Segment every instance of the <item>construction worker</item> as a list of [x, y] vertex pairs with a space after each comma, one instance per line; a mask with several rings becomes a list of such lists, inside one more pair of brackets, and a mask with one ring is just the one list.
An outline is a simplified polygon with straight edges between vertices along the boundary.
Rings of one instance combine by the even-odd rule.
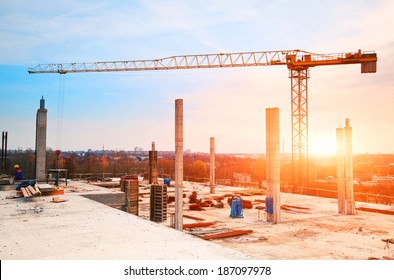
[[14, 180], [23, 180], [23, 175], [22, 171], [17, 163], [16, 165], [15, 163], [14, 168], [15, 171]]

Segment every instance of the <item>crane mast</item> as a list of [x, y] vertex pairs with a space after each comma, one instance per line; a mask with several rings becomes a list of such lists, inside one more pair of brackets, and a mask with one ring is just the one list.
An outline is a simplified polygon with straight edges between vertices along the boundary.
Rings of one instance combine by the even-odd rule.
[[134, 60], [99, 62], [43, 64], [28, 69], [28, 74], [35, 74], [56, 73], [60, 74], [90, 72], [142, 71], [163, 70], [198, 69], [211, 68], [273, 66], [286, 65], [289, 70], [289, 76], [291, 83], [292, 140], [292, 170], [293, 186], [308, 186], [308, 89], [309, 67], [355, 64], [361, 64], [361, 73], [376, 73], [377, 54], [373, 52], [350, 52], [327, 54], [318, 54], [296, 49], [294, 50], [284, 50], [249, 52], [236, 52], [213, 54], [181, 55], [148, 60]]

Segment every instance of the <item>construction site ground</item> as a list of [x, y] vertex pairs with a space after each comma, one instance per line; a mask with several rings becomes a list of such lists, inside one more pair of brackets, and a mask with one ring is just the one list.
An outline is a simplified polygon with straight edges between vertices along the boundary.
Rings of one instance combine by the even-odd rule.
[[[394, 258], [394, 244], [384, 241], [394, 238], [394, 215], [357, 211], [356, 215], [339, 215], [337, 209], [337, 201], [333, 199], [282, 193], [281, 204], [288, 206], [281, 210], [281, 221], [277, 224], [267, 223], [264, 210], [258, 210], [255, 206], [264, 206], [265, 195], [255, 194], [249, 190], [237, 187], [217, 186], [215, 194], [209, 194], [209, 187], [198, 183], [184, 182], [184, 216], [183, 224], [191, 224], [199, 222], [213, 222], [213, 225], [186, 229], [182, 233], [170, 227], [170, 217], [164, 223], [156, 223], [149, 221], [149, 187], [143, 184], [140, 188], [139, 217], [90, 199], [101, 194], [113, 195], [122, 194], [118, 188], [107, 188], [90, 185], [86, 183], [70, 181], [64, 188], [65, 192], [59, 203], [53, 203], [53, 196], [37, 196], [30, 198], [6, 198], [16, 194], [15, 188], [9, 187], [0, 192], [0, 258], [4, 260], [29, 259], [174, 259], [255, 259], [278, 260], [345, 260], [390, 259]], [[196, 190], [198, 198], [207, 199], [237, 193], [244, 199], [252, 201], [253, 209], [243, 209], [243, 218], [231, 218], [227, 198], [223, 200], [224, 208], [204, 207], [202, 211], [189, 210], [189, 195]], [[244, 235], [207, 241], [202, 239], [196, 235], [241, 229], [254, 231]], [[394, 210], [393, 206], [362, 203], [356, 202], [356, 207], [364, 207], [388, 210]], [[174, 212], [174, 202], [168, 205], [168, 212]], [[174, 188], [169, 187], [168, 194], [173, 196]]]

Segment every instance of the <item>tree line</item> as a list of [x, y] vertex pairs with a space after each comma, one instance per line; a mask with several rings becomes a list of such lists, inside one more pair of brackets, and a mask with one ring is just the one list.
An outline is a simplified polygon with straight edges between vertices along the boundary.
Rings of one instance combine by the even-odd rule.
[[[48, 149], [46, 154], [47, 158], [47, 168], [66, 168], [70, 177], [88, 173], [122, 175], [137, 175], [147, 177], [148, 171], [148, 152], [143, 152], [106, 150], [102, 151], [64, 151], [58, 156], [54, 150]], [[251, 181], [258, 182], [265, 180], [266, 176], [266, 161], [264, 155], [242, 157], [230, 154], [215, 154], [215, 174], [217, 179], [234, 179], [234, 173], [244, 173], [250, 175]], [[371, 155], [353, 155], [354, 169], [354, 177], [364, 180], [371, 179], [373, 175], [384, 176], [394, 176], [394, 154], [385, 154]], [[35, 151], [31, 149], [8, 150], [8, 155], [6, 167], [6, 173], [12, 176], [14, 163], [20, 165], [24, 174], [25, 178], [35, 178]], [[209, 179], [209, 154], [203, 153], [184, 153], [184, 177], [199, 179]], [[309, 157], [309, 175], [311, 180], [322, 179], [331, 176], [336, 177], [336, 156], [328, 156], [324, 158]], [[174, 178], [175, 170], [175, 152], [159, 152], [158, 163], [158, 171], [160, 176]], [[285, 183], [291, 182], [291, 155], [283, 155], [281, 161], [281, 180]]]

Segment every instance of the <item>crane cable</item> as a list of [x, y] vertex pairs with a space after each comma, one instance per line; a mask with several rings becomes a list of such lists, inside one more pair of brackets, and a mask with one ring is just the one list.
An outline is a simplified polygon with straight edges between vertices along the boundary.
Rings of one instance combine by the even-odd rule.
[[58, 97], [57, 118], [56, 142], [56, 145], [57, 149], [61, 150], [62, 131], [63, 121], [64, 102], [65, 88], [65, 75], [59, 75], [59, 82]]

